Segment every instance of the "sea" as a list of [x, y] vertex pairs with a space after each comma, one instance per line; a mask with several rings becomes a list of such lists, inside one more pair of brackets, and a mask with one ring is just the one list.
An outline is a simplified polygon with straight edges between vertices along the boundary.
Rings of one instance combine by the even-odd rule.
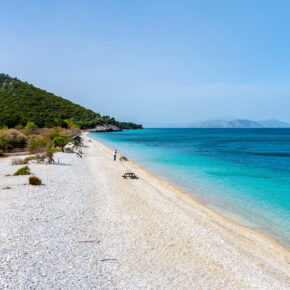
[[91, 133], [91, 137], [109, 146], [163, 179], [167, 180], [195, 197], [209, 207], [229, 218], [245, 226], [266, 234], [289, 249], [290, 242], [290, 129], [217, 129], [165, 128], [155, 129], [127, 130], [121, 132]]

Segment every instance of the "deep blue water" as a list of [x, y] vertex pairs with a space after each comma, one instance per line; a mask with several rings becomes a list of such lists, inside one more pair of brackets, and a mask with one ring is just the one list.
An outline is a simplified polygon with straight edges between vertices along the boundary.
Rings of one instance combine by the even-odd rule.
[[116, 149], [120, 152], [156, 174], [172, 182], [193, 195], [210, 207], [243, 224], [265, 233], [288, 247], [290, 243], [290, 135], [290, 129], [144, 129], [110, 133], [92, 133], [91, 136]]

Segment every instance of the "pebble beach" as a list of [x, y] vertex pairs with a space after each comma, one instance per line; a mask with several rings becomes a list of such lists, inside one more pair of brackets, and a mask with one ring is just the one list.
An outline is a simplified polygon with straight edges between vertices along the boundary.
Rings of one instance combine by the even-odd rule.
[[[259, 233], [237, 224], [225, 218], [166, 181], [159, 178], [132, 161], [113, 161], [113, 150], [85, 135], [84, 157], [80, 158], [70, 153], [56, 153], [57, 164], [29, 164], [32, 173], [42, 179], [42, 186], [27, 186], [28, 176], [5, 176], [14, 173], [20, 166], [11, 166], [11, 158], [0, 159], [0, 289], [89, 289], [93, 288], [102, 289], [289, 289], [290, 258], [288, 249]], [[121, 176], [127, 171], [134, 172], [139, 179], [125, 179]]]

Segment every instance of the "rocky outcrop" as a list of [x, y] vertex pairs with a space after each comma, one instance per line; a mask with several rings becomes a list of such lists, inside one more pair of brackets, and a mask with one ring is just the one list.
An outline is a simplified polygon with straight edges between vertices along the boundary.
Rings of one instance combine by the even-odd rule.
[[109, 124], [104, 124], [100, 125], [97, 125], [95, 128], [87, 130], [90, 132], [114, 132], [123, 131], [120, 128], [115, 125]]

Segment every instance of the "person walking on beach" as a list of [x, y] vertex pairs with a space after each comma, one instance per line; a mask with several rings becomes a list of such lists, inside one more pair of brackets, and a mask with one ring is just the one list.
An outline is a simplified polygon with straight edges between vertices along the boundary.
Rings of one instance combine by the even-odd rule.
[[115, 148], [114, 155], [114, 161], [116, 161], [117, 154], [117, 150]]

